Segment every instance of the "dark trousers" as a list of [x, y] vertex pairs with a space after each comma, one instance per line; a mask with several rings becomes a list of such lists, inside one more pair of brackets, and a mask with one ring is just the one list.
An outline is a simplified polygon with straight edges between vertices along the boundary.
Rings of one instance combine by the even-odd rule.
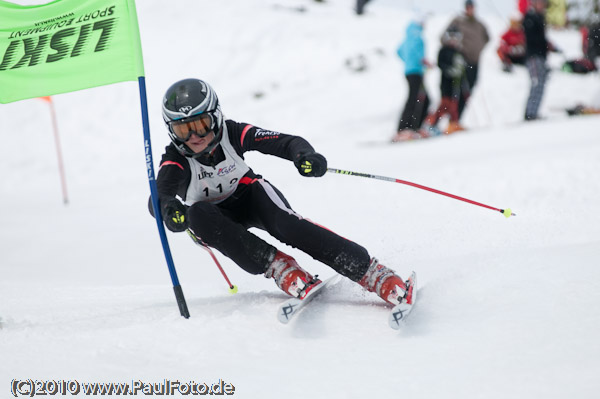
[[356, 12], [358, 15], [362, 15], [364, 13], [364, 9], [365, 5], [371, 0], [357, 0], [356, 5]]
[[198, 202], [189, 207], [188, 214], [191, 229], [205, 244], [218, 250], [250, 274], [260, 274], [265, 272], [277, 249], [247, 230], [252, 227], [264, 230], [280, 241], [304, 252], [354, 281], [360, 280], [369, 268], [370, 257], [366, 249], [295, 213], [280, 191], [263, 179], [256, 179], [252, 183], [242, 187], [231, 197], [217, 205], [204, 202]]
[[421, 126], [427, 114], [427, 110], [429, 106], [429, 98], [423, 83], [423, 75], [415, 74], [406, 75], [409, 88], [409, 93], [398, 126], [398, 131], [405, 129], [409, 129], [418, 130]]
[[540, 105], [542, 101], [543, 94], [549, 71], [544, 57], [540, 56], [529, 56], [526, 60], [526, 65], [528, 69], [531, 81], [530, 93], [527, 102], [525, 114], [525, 119], [530, 120], [537, 119]]
[[468, 88], [468, 91], [459, 97], [458, 106], [458, 114], [460, 119], [464, 110], [468, 99], [474, 88], [477, 81], [478, 73], [478, 64], [466, 64], [465, 71], [464, 80], [465, 78], [467, 83], [463, 82], [463, 87]]

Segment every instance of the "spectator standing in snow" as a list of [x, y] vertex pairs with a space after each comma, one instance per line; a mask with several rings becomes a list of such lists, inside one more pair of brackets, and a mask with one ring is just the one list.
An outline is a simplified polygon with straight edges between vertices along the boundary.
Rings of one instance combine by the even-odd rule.
[[[480, 56], [483, 49], [489, 41], [489, 36], [486, 27], [475, 17], [475, 5], [473, 0], [466, 0], [464, 14], [457, 17], [452, 20], [450, 26], [456, 27], [462, 33], [462, 53], [466, 62], [466, 70], [465, 77], [470, 88], [469, 93], [472, 93], [477, 81]], [[458, 110], [459, 118], [462, 116], [469, 95], [459, 97]]]
[[366, 5], [370, 0], [357, 0], [356, 3], [356, 14], [358, 15], [362, 15], [364, 12], [364, 8]]
[[596, 58], [600, 57], [600, 15], [595, 14], [590, 18], [590, 22], [581, 28], [583, 43], [583, 51], [584, 57], [595, 64]]
[[523, 31], [521, 17], [513, 16], [510, 20], [510, 24], [509, 28], [501, 37], [500, 45], [497, 51], [499, 57], [502, 63], [502, 69], [506, 72], [511, 72], [513, 64], [518, 64], [525, 65], [525, 36]]
[[[300, 174], [307, 177], [321, 177], [327, 172], [327, 161], [303, 138], [260, 128], [249, 124], [224, 119], [216, 93], [206, 82], [196, 79], [184, 79], [173, 84], [165, 93], [162, 106], [163, 116], [171, 141], [162, 158], [157, 178], [157, 187], [161, 214], [166, 227], [173, 232], [188, 231], [195, 242], [218, 249], [248, 273], [274, 279], [277, 286], [287, 294], [302, 299], [312, 288], [321, 282], [300, 267], [294, 259], [249, 231], [251, 227], [262, 229], [284, 243], [299, 249], [392, 304], [412, 304], [412, 289], [390, 269], [382, 265], [361, 246], [301, 216], [293, 210], [281, 192], [246, 165], [243, 154], [252, 150], [292, 161]], [[154, 208], [149, 203], [151, 214]]]
[[545, 24], [545, 18], [546, 0], [529, 0], [529, 8], [523, 19], [523, 26], [526, 39], [526, 64], [531, 80], [531, 86], [525, 112], [525, 120], [528, 121], [534, 120], [539, 118], [538, 111], [541, 104], [545, 86], [549, 72], [546, 61], [548, 51], [555, 51], [554, 46], [546, 39]]
[[425, 45], [422, 36], [424, 25], [423, 19], [419, 18], [410, 22], [406, 30], [406, 36], [404, 40], [397, 50], [397, 54], [405, 64], [405, 77], [408, 83], [409, 91], [408, 96], [399, 123], [396, 136], [391, 141], [399, 141], [403, 140], [405, 136], [415, 136], [420, 128], [426, 116], [429, 105], [429, 98], [424, 83], [424, 74], [425, 68], [430, 66], [425, 57]]
[[558, 28], [565, 28], [567, 21], [567, 0], [547, 0], [546, 21], [548, 25]]
[[441, 91], [441, 101], [439, 106], [436, 111], [427, 117], [423, 125], [422, 136], [427, 137], [439, 135], [442, 132], [437, 128], [437, 124], [442, 117], [447, 114], [450, 118], [448, 126], [444, 133], [449, 134], [465, 129], [459, 124], [458, 103], [460, 96], [468, 96], [468, 87], [464, 76], [466, 72], [465, 67], [466, 63], [461, 52], [461, 47], [462, 35], [454, 26], [450, 26], [441, 38], [442, 46], [438, 54], [438, 66], [441, 71], [440, 89]]

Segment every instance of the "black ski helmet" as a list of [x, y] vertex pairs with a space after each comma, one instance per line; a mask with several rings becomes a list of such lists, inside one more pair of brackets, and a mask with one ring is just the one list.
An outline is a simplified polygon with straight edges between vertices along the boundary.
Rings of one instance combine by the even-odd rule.
[[[223, 129], [223, 117], [218, 100], [217, 95], [210, 85], [203, 81], [198, 79], [184, 79], [173, 84], [166, 92], [163, 98], [162, 111], [163, 118], [168, 129], [170, 138], [173, 143], [183, 155], [190, 157], [197, 157], [202, 155], [211, 153], [219, 143], [222, 137]], [[204, 150], [198, 153], [193, 152], [174, 132], [172, 126], [173, 123], [181, 123], [199, 116], [199, 115], [208, 116], [211, 122], [210, 127], [215, 136]]]

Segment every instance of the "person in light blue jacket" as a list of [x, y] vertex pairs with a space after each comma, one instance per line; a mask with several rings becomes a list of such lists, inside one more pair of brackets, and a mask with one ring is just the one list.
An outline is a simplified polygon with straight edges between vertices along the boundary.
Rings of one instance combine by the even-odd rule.
[[430, 66], [425, 57], [425, 44], [422, 37], [424, 21], [414, 20], [407, 26], [405, 39], [397, 49], [397, 54], [405, 64], [405, 76], [408, 82], [409, 92], [407, 100], [399, 122], [397, 135], [391, 141], [400, 141], [407, 138], [414, 138], [427, 114], [427, 110], [429, 106], [429, 99], [423, 81], [425, 68]]

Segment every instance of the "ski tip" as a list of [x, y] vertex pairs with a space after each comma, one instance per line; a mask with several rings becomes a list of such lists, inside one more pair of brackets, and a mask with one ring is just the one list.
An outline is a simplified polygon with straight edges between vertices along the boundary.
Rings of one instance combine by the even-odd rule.
[[397, 305], [391, 310], [388, 321], [391, 328], [395, 330], [399, 330], [405, 322], [406, 319], [412, 310], [413, 305], [405, 303], [400, 303], [402, 304]]
[[417, 281], [416, 273], [414, 270], [406, 281], [412, 287], [411, 292], [411, 296], [410, 303], [403, 302], [393, 307], [390, 313], [388, 318], [388, 322], [390, 327], [395, 330], [399, 330], [404, 324], [406, 319], [411, 312], [416, 301], [417, 291], [416, 283]]
[[291, 300], [287, 302], [279, 308], [277, 318], [281, 323], [286, 324], [290, 321], [297, 310], [297, 306], [301, 303], [299, 299], [297, 300]]
[[410, 282], [410, 286], [411, 285], [415, 286], [416, 284], [416, 280], [417, 278], [416, 273], [417, 272], [413, 271], [412, 272], [409, 277], [408, 276], [407, 282]]

